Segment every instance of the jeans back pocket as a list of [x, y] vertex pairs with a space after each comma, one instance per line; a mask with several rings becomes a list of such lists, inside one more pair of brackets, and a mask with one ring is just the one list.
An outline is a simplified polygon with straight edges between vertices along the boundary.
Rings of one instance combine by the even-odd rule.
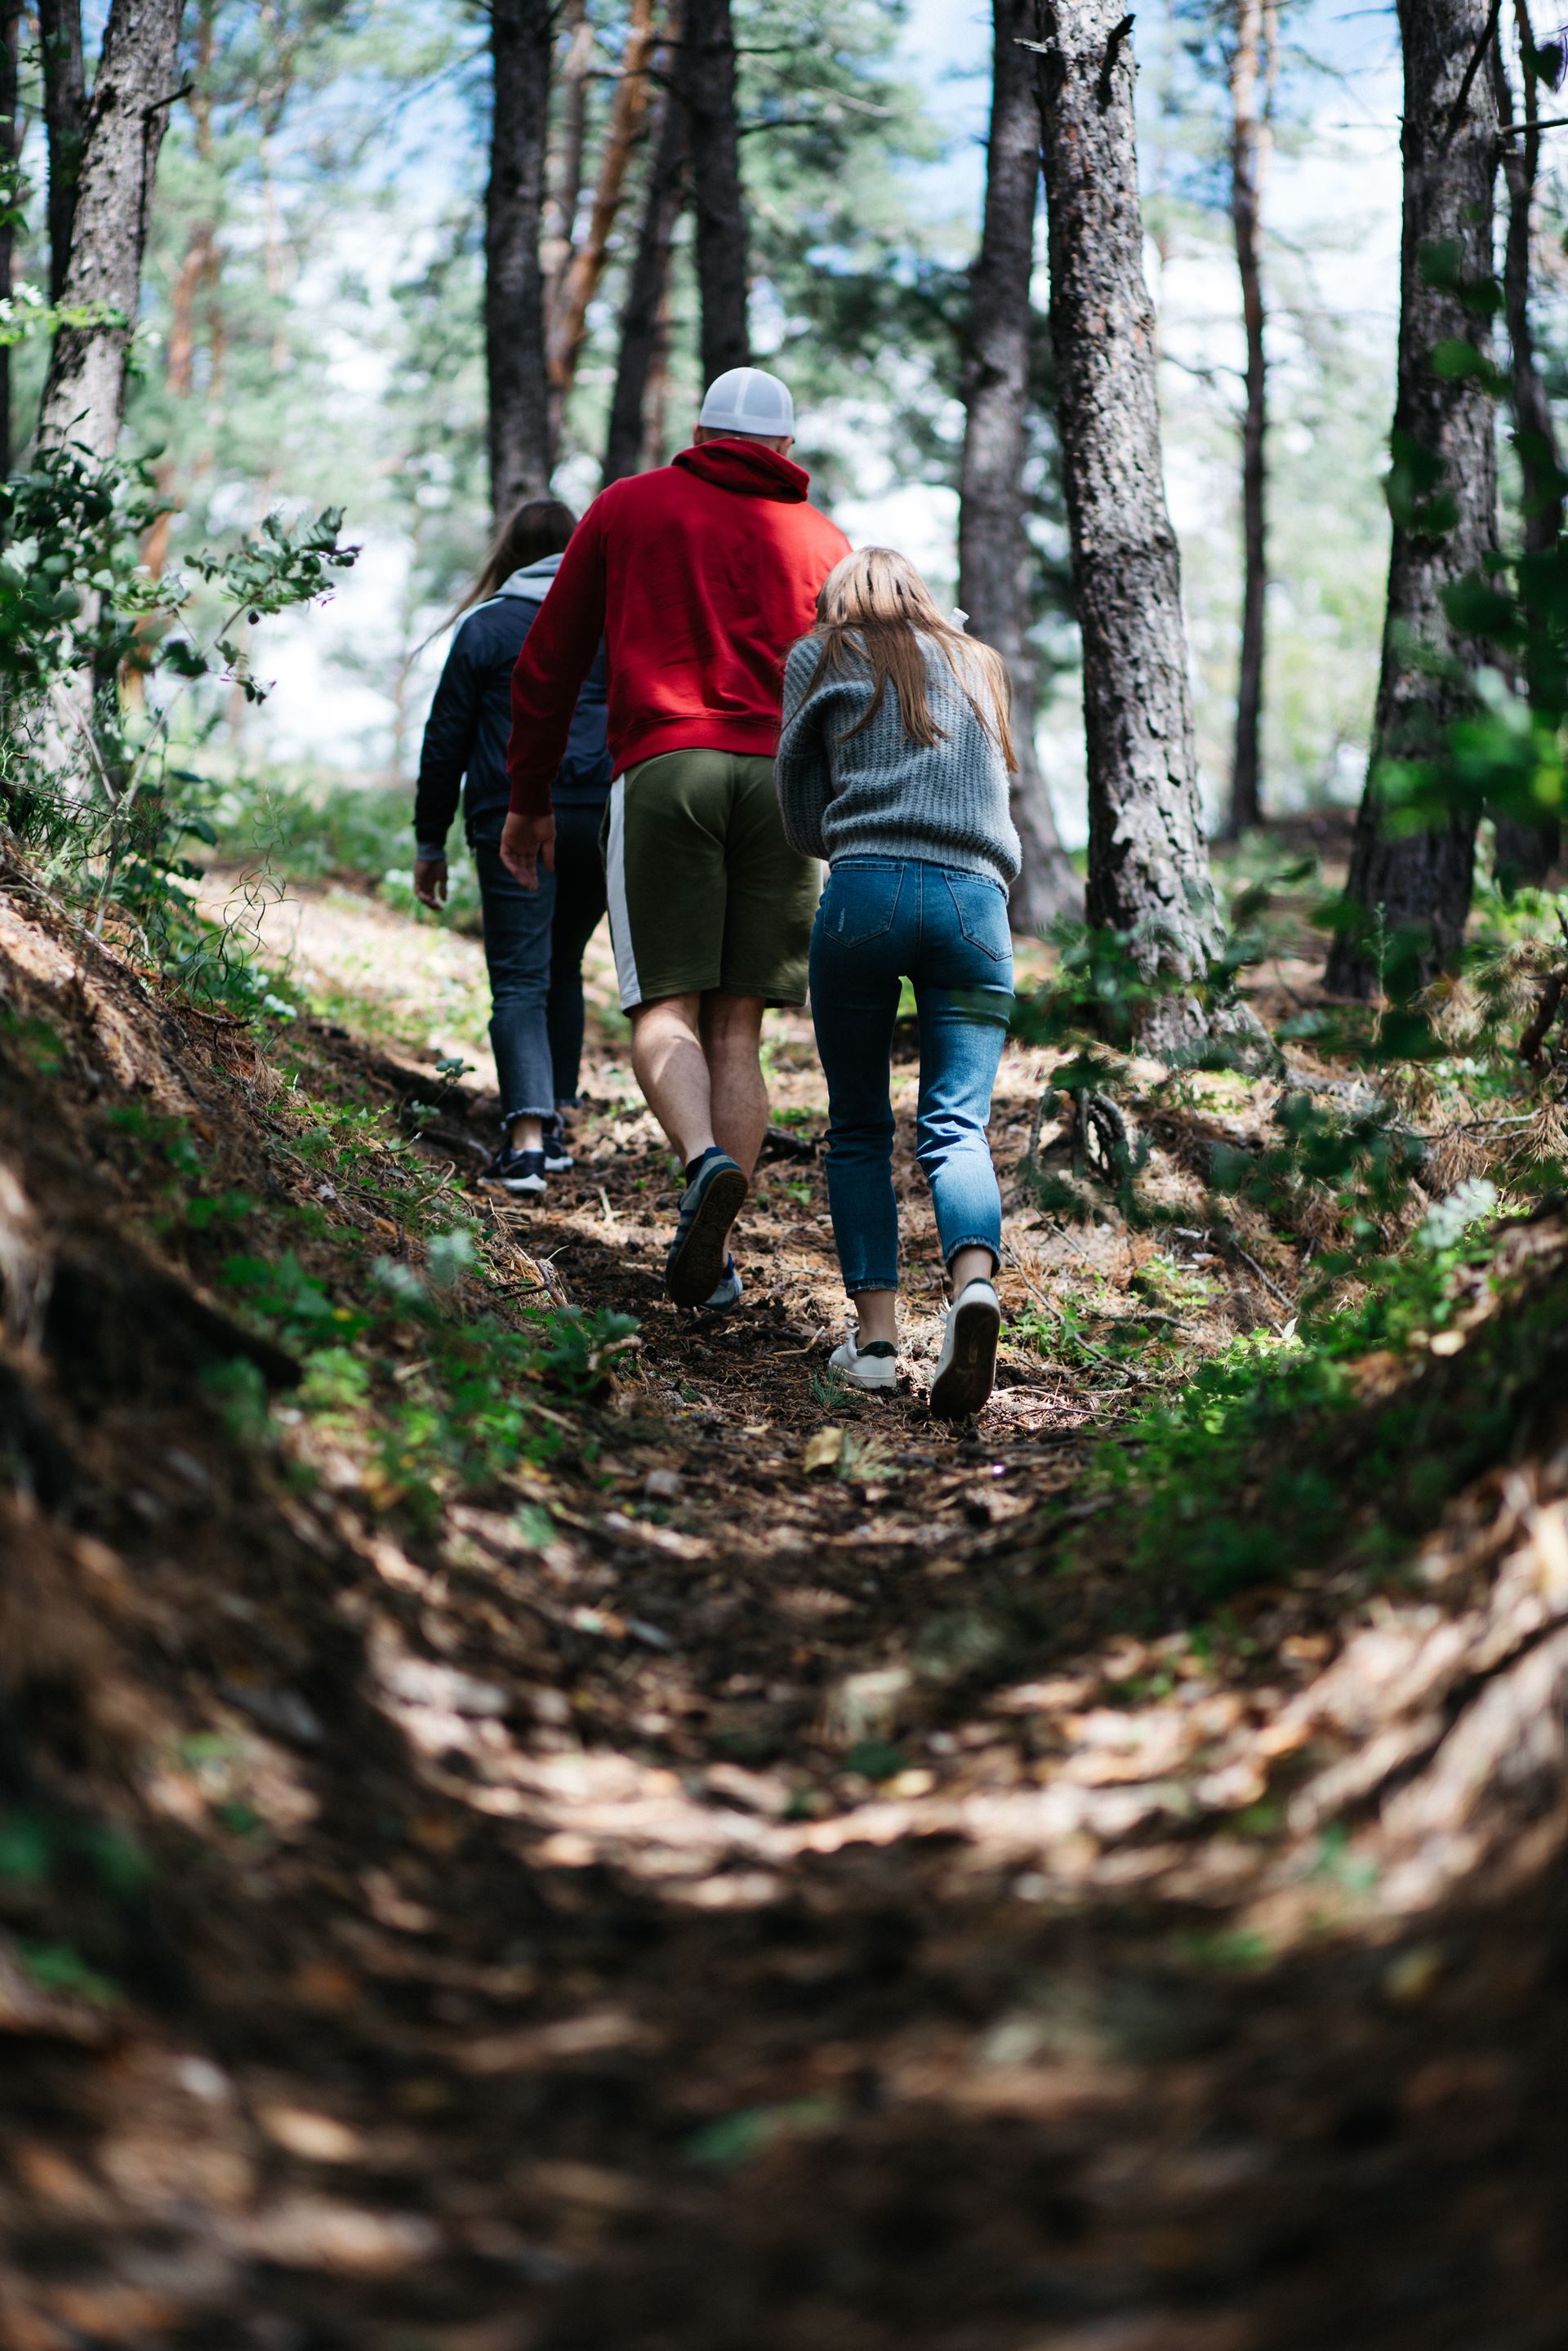
[[887, 935], [895, 920], [904, 876], [902, 865], [863, 865], [834, 868], [830, 874], [818, 918], [824, 937], [835, 946], [850, 949]]
[[945, 871], [943, 878], [951, 899], [958, 929], [967, 942], [995, 962], [1011, 961], [1012, 949], [1006, 895], [995, 882], [953, 871]]

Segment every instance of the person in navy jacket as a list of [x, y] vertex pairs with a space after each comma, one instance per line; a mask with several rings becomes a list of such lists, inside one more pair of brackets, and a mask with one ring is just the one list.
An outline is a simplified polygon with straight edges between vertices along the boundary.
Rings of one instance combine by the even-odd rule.
[[551, 792], [558, 822], [555, 865], [537, 892], [524, 890], [502, 864], [497, 849], [511, 792], [507, 767], [512, 674], [519, 650], [543, 603], [577, 521], [569, 507], [547, 498], [522, 503], [501, 528], [451, 646], [424, 731], [415, 803], [415, 891], [423, 904], [437, 908], [447, 895], [446, 835], [462, 797], [465, 831], [480, 881], [486, 951], [492, 997], [490, 1033], [503, 1108], [502, 1146], [478, 1182], [514, 1195], [541, 1194], [548, 1171], [570, 1165], [559, 1113], [576, 1102], [584, 1025], [581, 956], [607, 904], [600, 834], [612, 779], [606, 734], [605, 654], [601, 645], [580, 691]]

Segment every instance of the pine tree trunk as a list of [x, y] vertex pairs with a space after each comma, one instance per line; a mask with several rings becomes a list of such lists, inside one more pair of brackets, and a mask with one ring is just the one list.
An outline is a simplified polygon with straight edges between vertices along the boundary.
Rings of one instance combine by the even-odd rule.
[[971, 275], [967, 357], [963, 391], [967, 413], [958, 528], [959, 598], [972, 634], [1002, 653], [1013, 683], [1013, 731], [1019, 764], [1013, 784], [1013, 811], [1025, 859], [1009, 904], [1015, 929], [1037, 933], [1060, 914], [1082, 908], [1082, 890], [1061, 842], [1035, 747], [1036, 682], [1034, 653], [1029, 640], [1030, 555], [1024, 526], [1023, 476], [1031, 318], [1030, 294], [1040, 187], [1040, 123], [1032, 63], [1019, 39], [1032, 33], [1034, 0], [994, 0], [993, 86], [982, 240]]
[[[602, 481], [606, 484], [639, 470], [646, 442], [648, 390], [665, 330], [665, 303], [673, 234], [685, 197], [687, 159], [685, 110], [667, 85], [656, 97], [650, 133], [638, 238], [622, 314], [619, 359], [607, 434]], [[679, 28], [672, 23], [667, 39], [677, 40]]]
[[547, 350], [552, 407], [552, 442], [558, 441], [560, 415], [573, 382], [587, 331], [587, 311], [602, 278], [610, 239], [621, 204], [628, 167], [646, 112], [649, 68], [655, 37], [652, 0], [633, 0], [622, 66], [605, 131], [591, 213], [583, 243], [571, 256], [549, 324]]
[[679, 63], [679, 86], [686, 114], [695, 235], [695, 258], [701, 306], [701, 372], [705, 386], [725, 371], [749, 362], [747, 230], [739, 164], [735, 49], [729, 0], [687, 0]]
[[[1378, 776], [1384, 760], [1420, 755], [1437, 747], [1445, 726], [1465, 705], [1465, 691], [1430, 660], [1464, 662], [1468, 649], [1443, 611], [1442, 591], [1480, 564], [1497, 545], [1494, 410], [1490, 394], [1474, 376], [1439, 377], [1428, 363], [1433, 346], [1448, 340], [1486, 343], [1486, 324], [1465, 307], [1432, 248], [1442, 246], [1468, 281], [1490, 279], [1498, 129], [1493, 86], [1481, 57], [1494, 18], [1487, 0], [1399, 0], [1405, 88], [1402, 146], [1404, 179], [1398, 372], [1390, 502], [1394, 517], [1386, 617], [1368, 778], [1357, 820], [1346, 894], [1366, 929], [1339, 933], [1327, 960], [1327, 985], [1340, 993], [1366, 998], [1380, 977], [1372, 935], [1423, 926], [1430, 941], [1418, 958], [1423, 978], [1451, 964], [1462, 942], [1473, 883], [1475, 824], [1461, 818], [1403, 839], [1385, 838]], [[1441, 468], [1435, 493], [1411, 478], [1411, 454]]]
[[[1134, 932], [1145, 967], [1181, 977], [1198, 977], [1221, 935], [1201, 821], [1177, 549], [1164, 495], [1152, 306], [1144, 276], [1134, 116], [1133, 19], [1112, 0], [1037, 0], [1038, 84], [1049, 228], [1051, 329], [1075, 595], [1082, 637], [1090, 830], [1087, 912], [1092, 925]], [[1190, 1007], [1166, 1024], [1192, 1029]]]
[[1236, 42], [1231, 68], [1232, 111], [1231, 209], [1246, 338], [1245, 403], [1242, 428], [1243, 600], [1228, 833], [1234, 837], [1261, 821], [1260, 740], [1265, 656], [1267, 379], [1264, 301], [1260, 263], [1260, 207], [1269, 148], [1267, 91], [1275, 44], [1273, 0], [1235, 0]]
[[37, 0], [37, 17], [44, 89], [44, 110], [47, 162], [47, 216], [50, 253], [49, 288], [51, 301], [59, 303], [64, 293], [86, 131], [87, 103], [80, 0]]
[[[15, 243], [14, 231], [7, 218], [15, 195], [20, 152], [18, 51], [20, 36], [20, 11], [15, 0], [8, 0], [0, 10], [0, 298], [8, 299], [12, 294]], [[9, 477], [13, 460], [10, 346], [0, 347], [0, 480]]]
[[121, 322], [60, 328], [54, 338], [41, 406], [38, 438], [46, 447], [74, 440], [102, 462], [115, 450], [122, 421], [128, 354], [140, 300], [141, 273], [156, 161], [176, 88], [177, 47], [183, 0], [113, 0], [87, 117], [62, 299], [68, 305], [115, 314]]
[[491, 0], [491, 41], [494, 90], [489, 183], [486, 190], [485, 326], [489, 409], [489, 449], [492, 507], [498, 524], [522, 498], [546, 495], [552, 468], [540, 250], [551, 46], [549, 0]]
[[[1503, 137], [1501, 150], [1509, 210], [1503, 273], [1504, 313], [1510, 344], [1512, 405], [1523, 492], [1522, 536], [1526, 553], [1540, 554], [1554, 549], [1564, 524], [1559, 455], [1551, 405], [1536, 359], [1530, 308], [1532, 271], [1532, 208], [1540, 160], [1539, 84], [1531, 67], [1535, 41], [1525, 0], [1515, 0], [1524, 77], [1524, 126], [1521, 133]], [[1523, 883], [1542, 886], [1561, 850], [1561, 823], [1555, 820], [1534, 825], [1499, 816], [1494, 821], [1497, 866]], [[1499, 115], [1506, 131], [1513, 122], [1512, 100], [1499, 34], [1491, 51]]]
[[549, 231], [540, 240], [547, 319], [555, 314], [562, 284], [572, 257], [576, 222], [580, 201], [586, 137], [587, 88], [595, 41], [583, 0], [567, 0], [563, 17], [568, 36], [566, 55], [559, 72], [559, 139], [555, 152], [547, 162]]

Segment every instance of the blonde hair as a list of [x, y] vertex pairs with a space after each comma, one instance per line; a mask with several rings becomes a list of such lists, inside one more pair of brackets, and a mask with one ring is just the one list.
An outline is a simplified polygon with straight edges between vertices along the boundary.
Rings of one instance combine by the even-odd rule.
[[1018, 768], [1009, 726], [1011, 686], [1006, 664], [994, 649], [977, 642], [940, 611], [921, 572], [904, 557], [892, 549], [870, 548], [847, 554], [831, 570], [818, 593], [815, 635], [821, 653], [808, 692], [814, 692], [828, 669], [842, 674], [869, 666], [874, 689], [867, 711], [838, 739], [846, 740], [875, 720], [892, 680], [905, 736], [926, 749], [947, 738], [931, 714], [921, 636], [934, 640], [981, 726], [997, 743], [1010, 772]]

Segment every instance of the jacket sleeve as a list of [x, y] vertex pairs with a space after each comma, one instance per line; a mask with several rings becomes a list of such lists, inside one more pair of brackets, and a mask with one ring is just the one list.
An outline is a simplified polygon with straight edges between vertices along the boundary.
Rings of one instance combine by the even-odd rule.
[[537, 817], [549, 813], [551, 786], [565, 753], [579, 694], [592, 666], [605, 626], [605, 585], [602, 495], [589, 509], [572, 537], [557, 574], [525, 641], [513, 674], [511, 695], [512, 721], [507, 757], [511, 810]]
[[775, 766], [775, 780], [784, 831], [790, 847], [800, 853], [825, 859], [828, 854], [822, 830], [824, 814], [833, 789], [823, 724], [828, 697], [820, 690], [808, 695], [807, 688], [817, 666], [820, 650], [815, 638], [798, 641], [787, 659], [783, 696], [783, 721]]
[[467, 624], [458, 628], [434, 698], [423, 736], [415, 799], [414, 831], [416, 845], [434, 847], [444, 844], [459, 800], [462, 780], [470, 762], [477, 737], [482, 684], [480, 666], [475, 660]]

